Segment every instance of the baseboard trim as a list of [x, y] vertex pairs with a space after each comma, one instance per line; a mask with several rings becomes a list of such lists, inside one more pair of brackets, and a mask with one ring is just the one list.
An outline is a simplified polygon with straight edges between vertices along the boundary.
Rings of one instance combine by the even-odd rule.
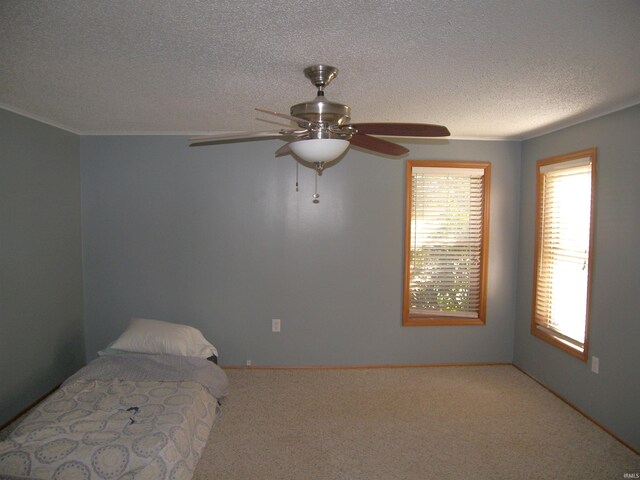
[[49, 391], [31, 403], [17, 414], [0, 426], [0, 431], [6, 428], [25, 414], [34, 407], [56, 391], [60, 386], [62, 384], [58, 384]]
[[635, 448], [610, 430], [599, 422], [583, 411], [574, 404], [562, 396], [520, 367], [516, 364], [512, 364], [515, 368], [534, 381], [577, 412], [587, 419], [637, 455], [640, 456], [640, 450]]
[[220, 368], [232, 370], [238, 369], [251, 370], [324, 370], [355, 369], [374, 369], [397, 368], [425, 368], [448, 367], [465, 367], [488, 366], [511, 366], [512, 362], [483, 362], [481, 363], [453, 363], [431, 364], [403, 364], [375, 365], [333, 365], [325, 366], [321, 365], [301, 366], [258, 366], [254, 365], [250, 366], [224, 365]]

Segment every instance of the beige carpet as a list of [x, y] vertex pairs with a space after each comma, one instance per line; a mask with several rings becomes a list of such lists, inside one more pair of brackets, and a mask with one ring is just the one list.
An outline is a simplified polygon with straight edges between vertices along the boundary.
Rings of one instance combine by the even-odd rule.
[[195, 473], [197, 480], [254, 479], [359, 479], [366, 480], [427, 479], [623, 479], [625, 473], [640, 474], [640, 457], [512, 366], [488, 366], [484, 367], [454, 367], [350, 370], [227, 370], [231, 388]]

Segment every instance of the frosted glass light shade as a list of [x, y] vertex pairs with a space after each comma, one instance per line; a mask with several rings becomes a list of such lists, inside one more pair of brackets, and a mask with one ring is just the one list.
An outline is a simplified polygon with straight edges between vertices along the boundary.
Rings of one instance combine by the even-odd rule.
[[290, 150], [303, 160], [309, 162], [328, 162], [334, 160], [344, 153], [349, 146], [349, 141], [340, 139], [309, 139], [296, 141], [289, 144]]

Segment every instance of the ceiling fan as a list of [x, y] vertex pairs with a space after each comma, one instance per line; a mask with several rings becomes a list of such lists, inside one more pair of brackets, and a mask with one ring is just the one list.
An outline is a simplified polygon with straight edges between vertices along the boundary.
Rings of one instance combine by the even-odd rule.
[[202, 146], [251, 139], [282, 138], [289, 141], [275, 152], [276, 157], [293, 153], [303, 160], [312, 163], [317, 173], [321, 174], [326, 162], [337, 159], [351, 145], [382, 154], [393, 156], [400, 156], [410, 152], [407, 148], [392, 142], [375, 137], [378, 136], [421, 137], [442, 137], [449, 136], [450, 132], [445, 126], [419, 123], [350, 123], [350, 106], [327, 100], [324, 95], [324, 89], [337, 76], [338, 70], [334, 67], [320, 64], [307, 67], [304, 71], [305, 75], [317, 88], [317, 95], [315, 99], [292, 106], [289, 114], [256, 108], [257, 111], [292, 121], [298, 127], [281, 129], [277, 131], [228, 133], [189, 139], [190, 146]]

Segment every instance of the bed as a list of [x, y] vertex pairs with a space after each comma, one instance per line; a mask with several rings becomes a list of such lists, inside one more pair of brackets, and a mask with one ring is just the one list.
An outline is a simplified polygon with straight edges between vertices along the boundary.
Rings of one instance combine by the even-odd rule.
[[152, 352], [135, 352], [111, 348], [71, 377], [55, 392], [29, 413], [0, 445], [0, 479], [154, 479], [191, 479], [219, 409], [219, 400], [226, 396], [227, 380], [223, 370], [210, 360], [211, 349], [200, 351], [201, 356], [181, 355]]

